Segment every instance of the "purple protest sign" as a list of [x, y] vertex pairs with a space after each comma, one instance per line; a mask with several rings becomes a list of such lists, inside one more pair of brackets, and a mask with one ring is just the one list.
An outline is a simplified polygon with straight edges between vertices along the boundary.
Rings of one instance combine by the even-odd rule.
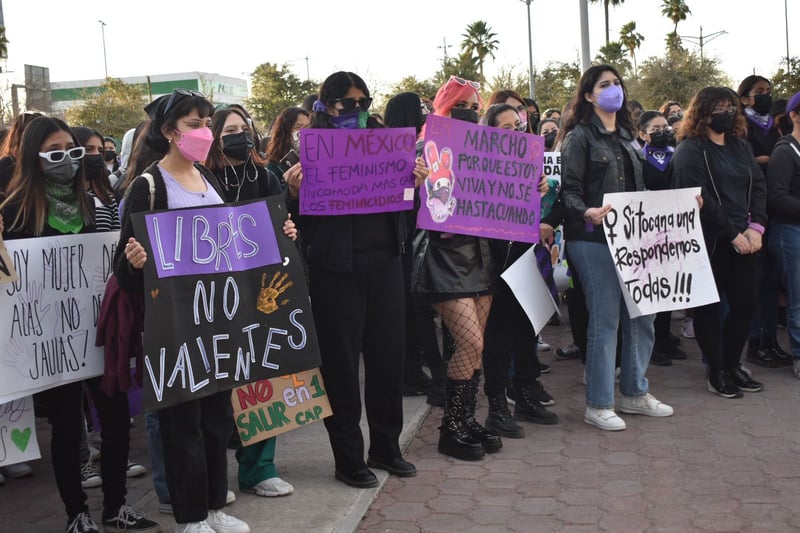
[[153, 259], [158, 278], [177, 276], [238, 272], [282, 262], [266, 202], [260, 202], [195, 209], [171, 210], [145, 215], [145, 221], [155, 257]]
[[541, 137], [511, 130], [482, 126], [433, 115], [427, 117], [424, 153], [431, 172], [420, 190], [421, 206], [418, 211], [417, 224], [419, 228], [451, 233], [525, 242], [539, 242], [540, 195], [536, 189], [542, 173], [544, 143]]
[[301, 129], [300, 155], [303, 171], [303, 180], [300, 192], [300, 213], [306, 215], [331, 215], [362, 214], [408, 210], [413, 208], [415, 152], [416, 137], [414, 128], [382, 128], [378, 129]]

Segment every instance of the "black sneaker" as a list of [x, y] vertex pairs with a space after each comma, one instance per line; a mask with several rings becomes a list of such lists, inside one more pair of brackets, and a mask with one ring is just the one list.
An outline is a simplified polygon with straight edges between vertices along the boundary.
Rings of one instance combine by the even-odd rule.
[[122, 505], [116, 513], [116, 514], [102, 520], [102, 524], [105, 532], [116, 533], [132, 532], [149, 533], [157, 533], [161, 531], [161, 527], [156, 523], [148, 519], [141, 513], [126, 505]]
[[763, 342], [763, 346], [774, 359], [778, 362], [780, 366], [790, 366], [793, 362], [793, 356], [783, 350], [781, 346], [778, 344], [777, 339], [768, 339]]
[[746, 358], [747, 361], [762, 367], [773, 368], [780, 366], [780, 362], [776, 359], [774, 357], [767, 348], [757, 341], [751, 340], [748, 344], [748, 350]]
[[540, 362], [539, 366], [540, 370], [540, 374], [547, 374], [551, 372], [551, 369], [549, 365]]
[[557, 348], [554, 353], [554, 358], [558, 360], [564, 360], [571, 359], [580, 358], [581, 354], [580, 350], [577, 345], [573, 344], [569, 344], [569, 345], [562, 347]]
[[681, 350], [678, 346], [672, 343], [668, 340], [663, 341], [655, 343], [654, 350], [673, 360], [687, 360], [687, 354]]
[[66, 533], [100, 533], [100, 530], [92, 519], [88, 512], [82, 512], [68, 520], [66, 529]]
[[707, 387], [709, 391], [722, 397], [731, 399], [734, 398], [740, 398], [744, 395], [737, 386], [733, 384], [727, 371], [721, 369], [721, 371], [710, 373], [707, 382]]
[[680, 345], [681, 341], [679, 337], [675, 335], [670, 332], [670, 333], [667, 334], [667, 338], [666, 339], [669, 344], [676, 347]]
[[651, 355], [650, 362], [651, 365], [662, 366], [672, 366], [672, 358], [668, 355], [664, 353], [656, 348], [654, 348]]
[[732, 383], [742, 391], [754, 393], [755, 392], [760, 392], [763, 388], [763, 384], [754, 380], [745, 372], [739, 367], [728, 371]]
[[533, 396], [541, 405], [546, 406], [551, 406], [556, 404], [554, 399], [544, 388], [541, 381], [537, 380], [532, 384], [530, 386], [530, 392]]

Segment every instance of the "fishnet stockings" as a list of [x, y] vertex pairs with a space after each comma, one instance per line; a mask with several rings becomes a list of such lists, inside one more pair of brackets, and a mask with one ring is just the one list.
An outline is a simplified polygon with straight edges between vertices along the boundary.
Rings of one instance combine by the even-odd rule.
[[432, 306], [439, 315], [455, 341], [456, 348], [448, 367], [447, 373], [449, 378], [457, 380], [468, 380], [472, 378], [474, 371], [481, 368], [484, 334], [492, 299], [491, 295], [472, 298], [464, 298], [437, 303]]

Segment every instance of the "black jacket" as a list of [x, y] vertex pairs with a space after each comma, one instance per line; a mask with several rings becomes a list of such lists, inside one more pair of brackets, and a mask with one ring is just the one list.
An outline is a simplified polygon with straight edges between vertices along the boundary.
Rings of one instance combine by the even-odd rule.
[[774, 223], [800, 225], [800, 143], [791, 135], [785, 135], [776, 143], [769, 161], [767, 171], [768, 205], [772, 214]]
[[726, 242], [731, 242], [740, 233], [746, 230], [750, 221], [766, 226], [766, 182], [749, 143], [742, 139], [726, 135], [726, 146], [730, 147], [738, 164], [747, 169], [746, 174], [725, 180], [720, 174], [719, 163], [715, 164], [716, 151], [712, 141], [695, 137], [687, 138], [678, 145], [670, 164], [671, 180], [675, 188], [700, 187], [703, 198], [703, 207], [700, 212], [702, 228], [707, 243], [711, 249], [718, 238], [724, 238]]
[[614, 145], [620, 145], [632, 162], [636, 192], [645, 189], [642, 170], [641, 154], [632, 143], [632, 135], [627, 131], [608, 132], [597, 115], [593, 114], [590, 124], [579, 124], [565, 136], [561, 150], [562, 158], [562, 186], [560, 195], [566, 209], [565, 239], [601, 242], [606, 241], [601, 227], [594, 227], [592, 231], [588, 231], [584, 217], [585, 211], [591, 207], [601, 207], [604, 193], [626, 192], [624, 155], [617, 155], [618, 151]]

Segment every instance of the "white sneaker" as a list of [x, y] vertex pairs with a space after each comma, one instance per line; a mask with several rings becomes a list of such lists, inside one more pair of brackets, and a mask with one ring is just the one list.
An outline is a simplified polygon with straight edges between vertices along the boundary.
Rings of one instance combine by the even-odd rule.
[[22, 462], [5, 466], [0, 469], [5, 477], [16, 479], [24, 478], [32, 475], [33, 471], [31, 467], [26, 463]]
[[81, 465], [81, 484], [83, 488], [94, 488], [102, 486], [102, 478], [96, 466], [91, 461]]
[[540, 335], [538, 336], [537, 337], [537, 348], [539, 352], [551, 351], [551, 346], [543, 340], [542, 336]]
[[251, 488], [241, 490], [244, 492], [251, 493], [264, 497], [278, 497], [291, 494], [294, 490], [293, 486], [279, 477], [272, 477], [260, 482]]
[[232, 516], [228, 515], [218, 510], [209, 510], [206, 521], [213, 531], [217, 533], [250, 533], [250, 528], [246, 523]]
[[236, 499], [235, 493], [231, 490], [227, 490], [226, 495], [225, 505], [228, 505], [234, 502]]
[[181, 524], [176, 524], [175, 533], [215, 533], [215, 530], [205, 521], [200, 521], [202, 522], [197, 522]]
[[648, 393], [644, 394], [645, 395], [632, 397], [628, 396], [622, 396], [619, 403], [618, 408], [622, 413], [634, 414], [638, 414], [655, 417], [665, 417], [672, 416], [674, 411], [672, 407], [659, 401], [655, 397]]
[[589, 407], [587, 405], [584, 415], [584, 421], [589, 424], [606, 431], [618, 431], [626, 429], [626, 423], [617, 415], [613, 409], [600, 409]]
[[690, 316], [683, 319], [681, 327], [681, 335], [686, 338], [695, 339], [695, 334], [693, 324], [693, 320]]
[[127, 466], [126, 477], [131, 478], [140, 476], [146, 474], [146, 469], [143, 465], [133, 462], [129, 460]]

